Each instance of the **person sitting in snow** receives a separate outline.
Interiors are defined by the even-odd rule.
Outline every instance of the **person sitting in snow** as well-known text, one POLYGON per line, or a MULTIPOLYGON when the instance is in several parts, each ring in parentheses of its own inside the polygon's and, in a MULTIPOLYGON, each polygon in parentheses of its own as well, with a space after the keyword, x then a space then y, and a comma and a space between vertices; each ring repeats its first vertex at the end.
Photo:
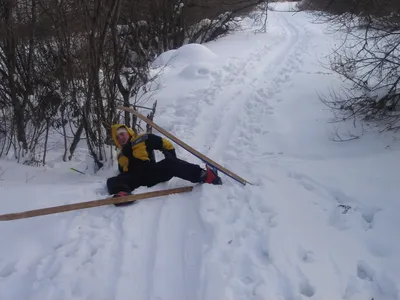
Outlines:
MULTIPOLYGON (((119 150, 118 157, 118 168, 120 173, 116 176, 107 179, 107 186, 109 194, 118 197, 124 196, 129 194, 135 189, 141 186, 151 187, 159 183, 168 181, 174 177, 177 177, 195 183, 223 184, 216 171, 206 165, 206 170, 197 165, 181 160, 177 158, 174 147, 170 141, 157 135, 149 133, 136 135, 132 129, 123 124, 113 124, 111 130, 112 139, 119 150), (164 154, 165 158, 157 163, 154 157, 154 150, 159 150, 164 154)), ((130 204, 135 201, 116 204, 116 206, 130 204)))

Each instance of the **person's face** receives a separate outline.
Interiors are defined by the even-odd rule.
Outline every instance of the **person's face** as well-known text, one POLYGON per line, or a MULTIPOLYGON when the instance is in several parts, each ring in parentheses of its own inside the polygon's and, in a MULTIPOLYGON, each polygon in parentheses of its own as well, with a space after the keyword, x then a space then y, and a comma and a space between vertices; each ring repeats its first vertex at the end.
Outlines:
POLYGON ((128 142, 129 138, 129 133, 126 131, 121 131, 117 132, 116 136, 118 141, 121 146, 125 145, 128 142))

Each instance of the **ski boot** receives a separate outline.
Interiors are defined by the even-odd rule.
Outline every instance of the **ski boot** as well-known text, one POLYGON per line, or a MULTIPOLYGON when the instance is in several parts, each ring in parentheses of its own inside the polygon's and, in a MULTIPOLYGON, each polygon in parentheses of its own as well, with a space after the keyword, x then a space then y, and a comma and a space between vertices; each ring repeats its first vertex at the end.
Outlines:
POLYGON ((215 185, 222 185, 222 181, 220 177, 218 175, 218 170, 208 165, 206 165, 206 172, 205 170, 202 176, 202 181, 203 183, 207 183, 215 185))
MULTIPOLYGON (((130 195, 132 194, 124 191, 121 191, 119 192, 115 194, 114 194, 112 198, 116 198, 125 196, 130 195)), ((114 206, 125 206, 133 204, 136 201, 128 201, 130 202, 114 203, 114 206)))

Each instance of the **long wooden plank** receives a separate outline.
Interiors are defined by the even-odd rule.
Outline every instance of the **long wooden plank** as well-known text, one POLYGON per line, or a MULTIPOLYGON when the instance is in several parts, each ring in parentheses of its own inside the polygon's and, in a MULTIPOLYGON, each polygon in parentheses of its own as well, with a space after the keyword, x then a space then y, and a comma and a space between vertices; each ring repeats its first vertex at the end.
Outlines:
POLYGON ((58 213, 82 209, 100 206, 127 202, 135 200, 135 201, 140 200, 172 194, 181 193, 192 191, 193 186, 188 186, 186 187, 175 188, 169 189, 135 194, 117 198, 108 198, 78 203, 70 204, 39 209, 14 213, 0 215, 0 221, 5 221, 28 218, 58 213))
POLYGON ((248 184, 252 184, 248 181, 229 170, 209 158, 188 145, 173 135, 150 120, 146 117, 135 110, 131 108, 122 106, 117 106, 118 109, 130 112, 150 125, 158 131, 163 134, 194 155, 211 166, 217 169, 226 175, 230 177, 244 185, 248 184))

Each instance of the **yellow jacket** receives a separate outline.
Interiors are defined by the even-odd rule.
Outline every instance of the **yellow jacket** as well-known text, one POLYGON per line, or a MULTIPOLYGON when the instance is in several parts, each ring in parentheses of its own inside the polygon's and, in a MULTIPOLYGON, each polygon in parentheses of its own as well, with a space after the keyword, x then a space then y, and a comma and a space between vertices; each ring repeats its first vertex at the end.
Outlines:
POLYGON ((154 155, 154 150, 160 150, 165 154, 169 154, 176 157, 174 147, 171 142, 159 136, 148 133, 135 135, 134 131, 130 128, 123 124, 113 124, 111 130, 111 136, 116 146, 120 151, 118 155, 118 165, 120 173, 130 173, 136 171, 134 170, 144 166, 148 163, 155 162, 154 155), (123 146, 119 144, 116 135, 116 130, 121 127, 126 128, 131 137, 127 145, 123 146))

